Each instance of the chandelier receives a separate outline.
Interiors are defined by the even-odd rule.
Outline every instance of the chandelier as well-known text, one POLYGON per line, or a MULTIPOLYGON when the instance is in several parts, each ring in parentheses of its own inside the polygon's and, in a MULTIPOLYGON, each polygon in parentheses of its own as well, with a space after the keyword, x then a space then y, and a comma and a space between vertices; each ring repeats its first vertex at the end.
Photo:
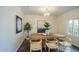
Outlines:
POLYGON ((50 16, 50 12, 49 8, 45 7, 44 9, 43 7, 43 13, 44 11, 43 15, 47 17, 48 16, 50 16))
POLYGON ((48 12, 44 13, 44 16, 50 16, 50 14, 51 13, 48 12))

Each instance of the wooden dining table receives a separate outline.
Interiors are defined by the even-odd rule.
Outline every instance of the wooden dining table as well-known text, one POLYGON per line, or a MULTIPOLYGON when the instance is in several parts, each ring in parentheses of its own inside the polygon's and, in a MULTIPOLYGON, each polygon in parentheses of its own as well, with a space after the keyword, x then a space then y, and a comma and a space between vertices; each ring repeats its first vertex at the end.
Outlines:
POLYGON ((52 40, 57 39, 59 41, 65 41, 62 39, 66 37, 63 35, 57 34, 49 35, 51 34, 41 33, 33 33, 30 37, 31 40, 34 40, 34 38, 42 39, 42 47, 46 48, 46 41, 47 39, 52 40))

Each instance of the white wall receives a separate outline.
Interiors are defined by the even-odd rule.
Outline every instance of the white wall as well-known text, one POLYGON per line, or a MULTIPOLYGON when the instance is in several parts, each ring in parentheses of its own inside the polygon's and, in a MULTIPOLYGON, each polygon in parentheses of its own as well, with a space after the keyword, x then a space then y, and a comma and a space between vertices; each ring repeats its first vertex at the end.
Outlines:
POLYGON ((41 21, 44 20, 50 23, 51 27, 49 28, 52 28, 48 31, 52 32, 56 32, 56 17, 54 16, 46 17, 38 15, 25 15, 25 22, 24 20, 25 23, 28 22, 31 24, 32 30, 29 32, 33 33, 37 32, 37 21, 38 23, 41 19, 41 21))
MULTIPOLYGON (((72 10, 63 14, 62 15, 57 17, 57 29, 58 33, 63 34, 65 34, 67 29, 66 26, 67 28, 67 21, 74 18, 78 18, 79 20, 79 8, 72 10)), ((72 39, 72 43, 78 47, 79 47, 79 37, 69 35, 72 39)))
POLYGON ((6 52, 11 51, 16 51, 20 45, 23 41, 24 40, 23 37, 23 30, 21 33, 17 34, 16 33, 16 15, 20 16, 21 18, 22 16, 22 20, 24 23, 23 19, 24 21, 23 17, 24 19, 23 15, 24 16, 19 7, 9 7, 5 6, 7 7, 0 7, 0 51, 4 51, 4 52, 8 51, 6 52))

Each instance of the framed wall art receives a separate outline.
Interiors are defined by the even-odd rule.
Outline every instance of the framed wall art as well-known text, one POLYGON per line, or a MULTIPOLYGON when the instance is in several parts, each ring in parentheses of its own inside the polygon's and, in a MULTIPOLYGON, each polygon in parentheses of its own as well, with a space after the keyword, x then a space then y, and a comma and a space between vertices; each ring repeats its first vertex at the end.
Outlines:
POLYGON ((16 16, 16 33, 22 32, 22 18, 18 16, 16 16))

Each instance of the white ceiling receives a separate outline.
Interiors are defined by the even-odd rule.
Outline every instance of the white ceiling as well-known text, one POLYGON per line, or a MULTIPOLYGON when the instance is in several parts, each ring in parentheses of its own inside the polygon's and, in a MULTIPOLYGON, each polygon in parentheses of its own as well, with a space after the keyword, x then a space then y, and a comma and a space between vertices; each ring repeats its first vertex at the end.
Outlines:
POLYGON ((79 6, 22 6, 19 8, 21 8, 24 14, 29 14, 38 15, 42 15, 46 12, 48 12, 52 15, 57 16, 62 14, 66 12, 74 9, 79 8, 79 6), (45 9, 46 8, 48 9, 45 9))

